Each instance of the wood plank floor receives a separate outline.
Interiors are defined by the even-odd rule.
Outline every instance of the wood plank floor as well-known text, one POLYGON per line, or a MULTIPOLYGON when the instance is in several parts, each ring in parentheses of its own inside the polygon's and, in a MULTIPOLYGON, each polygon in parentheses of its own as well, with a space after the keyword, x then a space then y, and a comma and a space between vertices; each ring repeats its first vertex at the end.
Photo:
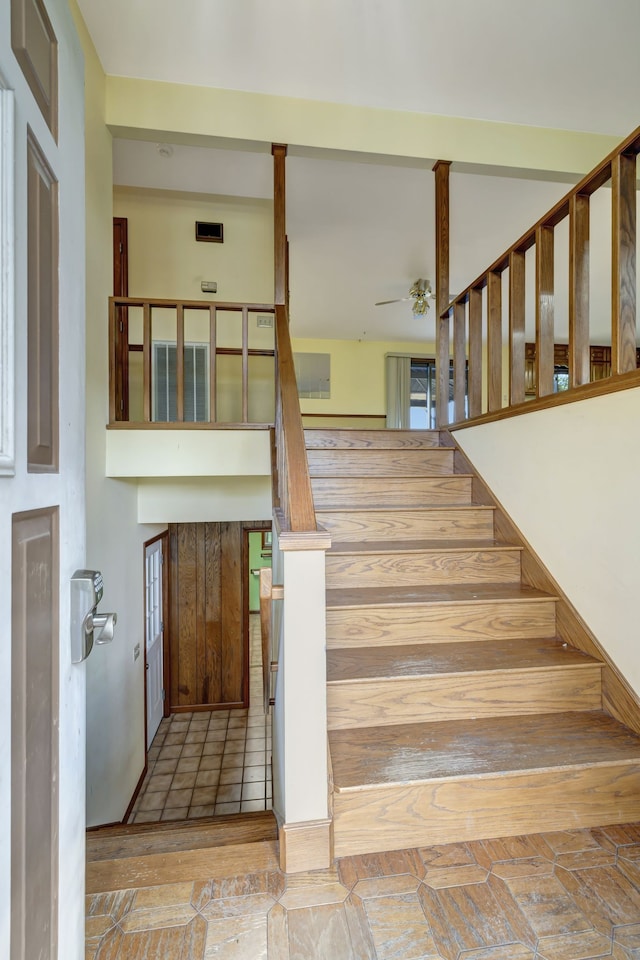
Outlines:
POLYGON ((381 960, 600 960, 636 960, 640 954, 640 823, 397 850, 389 853, 345 857, 330 870, 287 877, 258 853, 253 862, 240 860, 202 878, 193 877, 151 887, 114 889, 87 897, 86 960, 381 960))

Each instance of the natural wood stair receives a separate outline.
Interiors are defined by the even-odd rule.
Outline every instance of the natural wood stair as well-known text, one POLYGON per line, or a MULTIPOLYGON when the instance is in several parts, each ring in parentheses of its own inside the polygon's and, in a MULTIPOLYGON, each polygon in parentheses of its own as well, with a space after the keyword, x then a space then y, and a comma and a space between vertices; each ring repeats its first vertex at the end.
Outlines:
POLYGON ((557 595, 524 582, 521 566, 522 543, 496 536, 495 505, 474 502, 475 479, 437 432, 313 430, 305 432, 318 523, 331 533, 332 547, 327 554, 327 694, 335 856, 342 856, 414 846, 640 819, 640 738, 602 711, 601 662, 558 638, 557 595))
POLYGON ((243 864, 248 872, 260 869, 277 869, 277 828, 275 818, 270 811, 199 819, 191 822, 168 822, 134 825, 115 825, 88 831, 86 842, 86 893, 95 893, 197 879, 207 879, 242 871, 243 864))

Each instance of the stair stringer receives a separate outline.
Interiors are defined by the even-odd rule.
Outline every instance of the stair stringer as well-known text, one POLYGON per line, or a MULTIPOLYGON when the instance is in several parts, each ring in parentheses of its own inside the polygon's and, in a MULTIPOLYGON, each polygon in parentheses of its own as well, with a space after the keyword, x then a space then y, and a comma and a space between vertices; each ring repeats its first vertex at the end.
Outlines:
POLYGON ((526 538, 514 522, 481 475, 448 431, 442 431, 441 442, 455 447, 454 460, 454 472, 472 476, 472 502, 494 508, 494 531, 496 539, 521 546, 521 579, 522 583, 556 596, 556 630, 558 637, 570 645, 602 662, 602 707, 605 712, 640 735, 640 699, 614 663, 555 579, 551 575, 526 538))

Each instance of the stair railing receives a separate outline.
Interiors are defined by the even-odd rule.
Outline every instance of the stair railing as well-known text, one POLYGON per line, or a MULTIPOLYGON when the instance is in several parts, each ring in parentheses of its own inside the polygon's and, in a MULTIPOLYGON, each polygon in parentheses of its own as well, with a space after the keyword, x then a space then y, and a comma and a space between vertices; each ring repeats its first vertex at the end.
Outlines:
POLYGON ((287 872, 324 868, 331 862, 331 837, 327 793, 326 652, 325 551, 330 547, 330 535, 317 527, 295 373, 286 305, 275 305, 276 362, 276 404, 273 463, 273 580, 269 590, 265 579, 261 599, 264 662, 272 669, 264 672, 266 702, 273 696, 273 805, 280 827, 280 866, 287 872))
POLYGON ((442 315, 438 335, 446 340, 441 356, 453 355, 454 383, 447 423, 481 422, 603 393, 640 385, 636 351, 636 171, 640 143, 639 127, 452 301, 442 315), (610 180, 612 199, 611 257, 612 269, 610 377, 591 384, 591 354, 589 326, 589 219, 591 196, 610 180), (554 394, 554 227, 569 218, 569 244, 568 391, 554 394), (525 253, 535 246, 535 399, 526 401, 525 365, 525 253), (508 404, 503 408, 503 273, 508 270, 508 404))
POLYGON ((274 503, 281 511, 284 528, 290 531, 315 531, 317 528, 307 461, 304 437, 286 306, 275 305, 276 361, 276 400, 275 433, 276 467, 274 478, 274 503))
MULTIPOLYGON (((217 366, 219 356, 236 356, 240 358, 240 416, 232 425, 254 423, 249 418, 250 357, 274 357, 274 349, 249 348, 249 318, 257 314, 274 315, 274 304, 174 300, 125 297, 112 297, 109 301, 109 419, 111 425, 130 421, 130 356, 142 353, 142 423, 167 427, 167 421, 156 422, 153 415, 153 343, 159 329, 171 332, 167 338, 176 350, 175 395, 175 416, 170 420, 183 428, 202 427, 203 423, 185 419, 185 314, 204 313, 206 334, 200 342, 208 348, 209 363, 208 378, 208 424, 219 424, 218 410, 219 404, 217 366), (239 330, 235 331, 233 339, 239 346, 226 346, 219 343, 220 314, 237 314, 239 330), (135 308, 142 311, 140 330, 134 337, 129 335, 135 308)), ((272 423, 271 410, 263 422, 272 423)))

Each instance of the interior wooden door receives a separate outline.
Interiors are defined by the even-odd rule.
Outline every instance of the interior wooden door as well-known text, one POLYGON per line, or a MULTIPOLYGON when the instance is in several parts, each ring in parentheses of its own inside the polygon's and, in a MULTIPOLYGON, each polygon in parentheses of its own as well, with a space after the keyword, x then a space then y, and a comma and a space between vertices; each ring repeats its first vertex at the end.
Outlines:
POLYGON ((248 706, 248 639, 243 616, 246 589, 243 580, 243 524, 239 522, 175 523, 169 526, 170 638, 170 708, 173 712, 248 706))
POLYGON ((164 538, 160 537, 145 546, 145 636, 146 710, 146 750, 150 747, 164 713, 164 700, 163 637, 164 632, 163 595, 163 548, 164 538))

